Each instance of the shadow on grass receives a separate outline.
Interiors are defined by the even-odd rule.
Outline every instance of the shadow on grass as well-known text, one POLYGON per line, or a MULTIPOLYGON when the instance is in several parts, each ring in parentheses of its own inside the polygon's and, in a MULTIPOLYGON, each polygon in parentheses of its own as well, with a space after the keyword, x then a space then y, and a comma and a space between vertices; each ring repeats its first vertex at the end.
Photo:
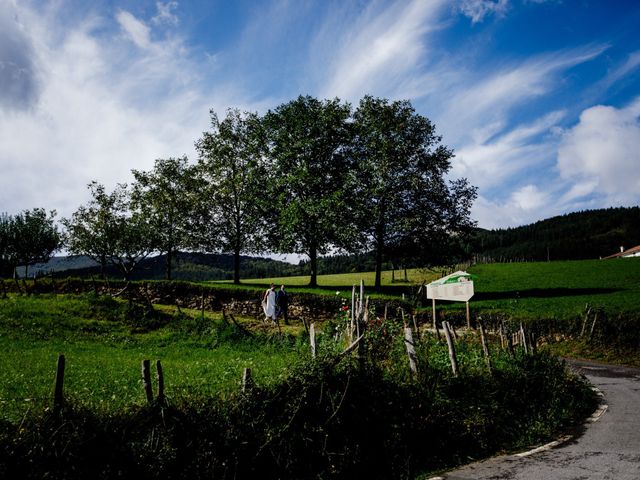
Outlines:
MULTIPOLYGON (((316 287, 311 287, 307 285, 288 285, 285 283, 286 288, 292 292, 300 291, 316 293, 326 295, 330 294, 335 295, 336 291, 342 294, 340 295, 349 296, 352 290, 352 286, 338 285, 320 285, 316 287)), ((365 284, 365 290, 367 294, 376 293, 387 295, 400 297, 403 293, 407 294, 411 293, 411 288, 417 286, 410 283, 399 283, 396 285, 383 285, 377 293, 372 285, 365 284)), ((263 288, 268 288, 269 283, 244 283, 240 284, 244 287, 263 288)), ((356 287, 359 292, 359 283, 356 287)))
POLYGON ((495 300, 525 298, 548 298, 559 297, 586 296, 615 293, 623 290, 618 288, 562 288, 536 289, 503 291, 497 292, 476 292, 474 296, 474 300, 495 300))

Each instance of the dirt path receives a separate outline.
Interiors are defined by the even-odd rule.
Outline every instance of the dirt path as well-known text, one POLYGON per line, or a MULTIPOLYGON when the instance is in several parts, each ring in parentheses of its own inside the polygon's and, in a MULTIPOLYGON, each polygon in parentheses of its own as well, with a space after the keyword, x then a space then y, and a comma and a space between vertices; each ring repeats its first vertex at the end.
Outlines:
POLYGON ((515 480, 586 480, 591 479, 640 480, 640 369, 613 366, 584 361, 571 360, 571 364, 587 376, 590 382, 602 391, 606 407, 597 420, 586 424, 583 431, 558 446, 519 455, 500 456, 468 465, 435 478, 454 480, 486 479, 515 480))

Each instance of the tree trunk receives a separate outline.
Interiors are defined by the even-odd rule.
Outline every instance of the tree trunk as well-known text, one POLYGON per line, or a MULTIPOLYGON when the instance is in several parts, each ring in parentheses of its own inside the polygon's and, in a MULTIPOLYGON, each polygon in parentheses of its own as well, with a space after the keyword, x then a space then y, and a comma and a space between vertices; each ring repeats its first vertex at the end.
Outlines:
POLYGON ((376 238, 375 242, 376 248, 376 261, 375 280, 375 284, 374 286, 376 291, 379 292, 381 288, 381 272, 383 256, 384 240, 383 241, 384 230, 384 226, 381 224, 376 227, 376 238))
POLYGON ((172 260, 173 252, 172 248, 169 248, 166 255, 166 279, 171 281, 172 277, 172 260))
POLYGON ((311 270, 310 281, 309 286, 313 287, 317 287, 317 250, 315 247, 311 247, 309 254, 310 260, 310 266, 311 270))
POLYGON ((240 249, 241 248, 237 247, 234 250, 234 275, 233 280, 234 284, 239 284, 240 282, 240 249))

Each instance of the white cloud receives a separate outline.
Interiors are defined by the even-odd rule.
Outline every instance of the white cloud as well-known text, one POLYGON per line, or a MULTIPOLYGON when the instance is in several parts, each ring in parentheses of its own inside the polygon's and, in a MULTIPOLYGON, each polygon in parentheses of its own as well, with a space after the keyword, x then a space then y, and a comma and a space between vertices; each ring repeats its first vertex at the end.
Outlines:
POLYGON ((539 165, 550 159, 555 151, 555 140, 551 138, 538 139, 538 137, 548 135, 555 124, 563 118, 564 112, 553 112, 532 123, 519 126, 504 134, 490 138, 482 138, 491 135, 492 129, 476 136, 476 142, 461 148, 456 152, 456 158, 453 163, 452 176, 457 177, 465 177, 482 190, 487 190, 503 185, 509 185, 508 181, 532 166, 539 165))
POLYGON ((496 14, 497 16, 501 16, 505 14, 509 7, 509 0, 463 0, 460 2, 459 9, 463 14, 471 19, 472 23, 478 23, 483 21, 485 17, 492 14, 496 14))
POLYGON ((526 185, 512 193, 511 198, 512 202, 521 210, 526 212, 536 210, 538 210, 546 204, 549 198, 548 193, 542 191, 534 185, 526 185))
POLYGON ((150 29, 144 22, 138 19, 128 11, 120 10, 116 16, 118 22, 123 30, 132 42, 134 42, 139 48, 146 49, 151 46, 150 29))
POLYGON ((322 89, 321 95, 327 97, 337 97, 355 100, 359 98, 365 93, 395 97, 404 96, 407 89, 414 91, 427 88, 430 83, 425 74, 417 73, 418 67, 426 58, 426 46, 423 37, 430 31, 438 27, 445 2, 441 0, 428 1, 414 0, 410 2, 399 2, 381 10, 373 3, 352 23, 338 33, 333 29, 326 27, 320 32, 320 38, 316 39, 316 44, 336 46, 328 49, 335 52, 328 66, 328 76, 322 89))
POLYGON ((0 211, 14 212, 39 206, 56 209, 66 217, 87 199, 86 184, 95 179, 109 186, 131 180, 130 169, 150 169, 155 159, 186 154, 194 158, 193 143, 209 125, 208 108, 222 111, 226 106, 248 104, 240 92, 222 84, 214 95, 204 86, 199 75, 201 65, 188 56, 179 38, 153 42, 150 32, 142 22, 123 11, 117 13, 115 22, 132 35, 124 39, 119 31, 110 30, 113 18, 93 14, 62 25, 58 20, 64 17, 59 10, 42 14, 24 3, 19 10, 29 42, 34 45, 34 62, 42 79, 42 89, 33 108, 18 111, 0 110, 0 211), (130 39, 145 49, 138 49, 130 43, 130 39))
POLYGON ((527 184, 515 190, 504 200, 492 200, 484 196, 480 195, 472 207, 472 218, 478 221, 479 227, 490 229, 512 227, 532 223, 543 218, 547 218, 558 214, 562 211, 553 198, 553 194, 532 184, 527 184))
POLYGON ((173 12, 173 10, 177 9, 179 4, 175 1, 161 2, 156 2, 157 14, 151 19, 152 23, 157 24, 162 24, 177 25, 179 22, 178 18, 173 12))
POLYGON ((561 178, 578 183, 567 195, 567 199, 593 194, 604 196, 610 204, 619 204, 636 203, 640 201, 640 97, 623 109, 600 105, 583 110, 577 125, 565 132, 558 152, 557 163, 561 178))

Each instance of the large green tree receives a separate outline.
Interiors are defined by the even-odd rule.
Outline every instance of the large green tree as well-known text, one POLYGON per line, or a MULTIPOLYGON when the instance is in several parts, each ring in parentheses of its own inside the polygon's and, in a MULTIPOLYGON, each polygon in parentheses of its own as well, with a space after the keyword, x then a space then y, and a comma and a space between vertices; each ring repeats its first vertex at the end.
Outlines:
POLYGON ((441 144, 441 137, 436 134, 435 126, 425 117, 416 113, 409 101, 394 101, 366 96, 360 102, 354 114, 355 137, 352 143, 352 153, 357 162, 357 180, 352 189, 359 213, 358 222, 367 246, 375 252, 376 262, 375 288, 380 289, 382 261, 385 255, 398 256, 422 256, 445 244, 450 244, 452 238, 468 231, 473 224, 469 217, 471 204, 477 192, 465 179, 448 182, 445 178, 451 167, 452 150, 441 144))
MULTIPOLYGON (((87 204, 79 207, 70 218, 66 218, 61 221, 66 230, 67 246, 69 253, 77 255, 84 255, 99 263, 103 277, 111 253, 111 249, 117 240, 115 237, 118 233, 115 228, 115 212, 119 208, 117 204, 122 200, 117 188, 114 192, 107 193, 103 185, 93 181, 88 185, 92 198, 87 204)), ((119 185, 119 189, 124 188, 119 185)))
POLYGON ((55 222, 56 211, 47 212, 44 208, 35 208, 31 210, 25 210, 12 218, 12 248, 16 264, 25 266, 25 278, 28 274, 28 267, 36 263, 45 263, 50 259, 53 253, 61 247, 62 238, 55 222))
POLYGON ((264 217, 262 213, 260 196, 265 194, 264 185, 266 176, 265 163, 263 159, 264 147, 264 138, 262 125, 257 114, 230 109, 225 119, 220 121, 215 113, 211 111, 211 131, 206 133, 195 143, 200 156, 198 166, 199 180, 204 182, 200 189, 201 198, 199 210, 202 214, 204 228, 199 229, 199 246, 209 252, 219 251, 234 254, 234 283, 240 283, 240 253, 257 253, 264 249, 264 217))
POLYGON ((350 171, 349 157, 347 153, 352 131, 350 122, 351 108, 338 99, 321 101, 309 96, 301 96, 296 99, 280 106, 266 114, 264 118, 268 140, 268 155, 272 162, 264 186, 269 201, 265 213, 270 219, 271 232, 269 236, 275 250, 284 253, 292 253, 308 255, 311 271, 310 286, 317 286, 317 256, 329 252, 331 247, 344 245, 349 222, 345 211, 349 194, 344 187, 350 171))
POLYGON ((146 171, 131 170, 136 180, 132 189, 132 207, 143 214, 154 230, 157 250, 166 255, 166 262, 165 273, 168 280, 172 278, 172 268, 173 258, 178 250, 189 248, 192 244, 191 236, 193 223, 196 194, 194 186, 195 170, 188 162, 186 157, 179 158, 157 159, 151 171, 146 171))
POLYGON ((106 265, 110 264, 116 267, 127 281, 141 261, 153 252, 157 243, 154 227, 143 212, 131 209, 131 195, 128 186, 120 183, 112 192, 107 192, 103 185, 93 182, 89 186, 92 198, 87 205, 79 207, 70 219, 63 220, 67 233, 67 247, 70 253, 87 256, 99 263, 104 275, 106 265))

